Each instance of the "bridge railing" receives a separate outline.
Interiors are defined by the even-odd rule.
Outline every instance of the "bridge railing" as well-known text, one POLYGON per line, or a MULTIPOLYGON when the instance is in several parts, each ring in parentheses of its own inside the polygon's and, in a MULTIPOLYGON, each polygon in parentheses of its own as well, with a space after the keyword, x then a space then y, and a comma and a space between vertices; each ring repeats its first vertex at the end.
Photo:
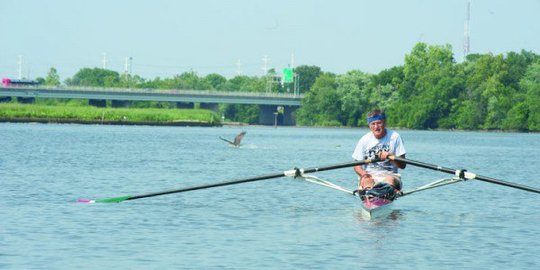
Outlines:
POLYGON ((108 88, 98 87, 76 86, 46 86, 42 85, 32 86, 26 86, 10 85, 3 88, 32 89, 55 90, 67 91, 71 90, 78 91, 110 92, 142 93, 152 93, 175 94, 179 95, 183 94, 192 95, 202 95, 235 96, 258 97, 296 98, 301 99, 305 96, 301 94, 281 93, 255 92, 231 91, 205 90, 183 89, 163 89, 141 88, 108 88))

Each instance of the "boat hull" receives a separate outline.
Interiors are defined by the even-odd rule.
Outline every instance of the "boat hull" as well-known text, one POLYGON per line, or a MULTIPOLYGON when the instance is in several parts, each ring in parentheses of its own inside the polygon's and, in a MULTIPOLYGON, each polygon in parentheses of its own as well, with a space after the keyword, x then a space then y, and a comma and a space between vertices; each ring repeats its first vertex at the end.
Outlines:
POLYGON ((368 219, 371 219, 381 217, 388 215, 391 211, 391 205, 393 201, 388 199, 374 197, 372 198, 365 198, 362 202, 362 216, 368 219))

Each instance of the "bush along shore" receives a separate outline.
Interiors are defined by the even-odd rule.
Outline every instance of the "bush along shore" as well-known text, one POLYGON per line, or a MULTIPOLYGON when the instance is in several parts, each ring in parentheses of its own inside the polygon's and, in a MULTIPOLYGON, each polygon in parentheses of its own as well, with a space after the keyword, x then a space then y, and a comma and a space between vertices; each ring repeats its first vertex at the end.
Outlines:
POLYGON ((0 122, 26 122, 49 123, 67 123, 90 124, 142 125, 188 126, 222 126, 219 114, 210 110, 198 109, 176 109, 154 108, 102 108, 87 106, 44 105, 28 104, 5 103, 0 105, 0 122))

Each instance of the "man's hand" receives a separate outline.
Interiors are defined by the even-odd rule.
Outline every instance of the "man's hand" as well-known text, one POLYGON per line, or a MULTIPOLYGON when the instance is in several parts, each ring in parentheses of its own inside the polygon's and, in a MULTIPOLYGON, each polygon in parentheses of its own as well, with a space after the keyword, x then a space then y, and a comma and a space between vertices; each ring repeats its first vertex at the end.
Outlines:
POLYGON ((360 181, 360 187, 361 189, 365 189, 372 188, 375 184, 373 177, 368 173, 365 173, 365 174, 361 176, 360 181))
POLYGON ((378 155, 381 160, 385 160, 389 157, 388 156, 392 155, 388 152, 384 151, 380 151, 378 154, 378 155))

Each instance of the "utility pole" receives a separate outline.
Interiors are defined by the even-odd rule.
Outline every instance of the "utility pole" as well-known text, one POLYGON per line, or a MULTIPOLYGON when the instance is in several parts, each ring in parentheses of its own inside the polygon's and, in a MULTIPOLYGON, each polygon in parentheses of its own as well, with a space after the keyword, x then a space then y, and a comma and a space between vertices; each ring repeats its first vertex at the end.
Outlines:
POLYGON ((22 79, 22 55, 19 55, 18 58, 18 78, 19 80, 22 79))
POLYGON ((129 57, 129 74, 131 77, 132 73, 132 63, 133 57, 129 57))
POLYGON ((236 75, 238 76, 242 74, 241 69, 241 64, 242 66, 240 59, 238 59, 236 63, 236 75))
POLYGON ((128 72, 128 57, 125 57, 124 70, 124 75, 127 80, 128 72))
POLYGON ((101 54, 103 55, 102 60, 102 68, 105 69, 106 69, 107 63, 107 57, 106 53, 101 54))
POLYGON ((299 95, 299 75, 300 74, 294 73, 294 94, 295 96, 299 95))
POLYGON ((263 72, 263 76, 266 76, 268 71, 268 63, 270 59, 269 59, 267 55, 265 55, 262 60, 263 60, 263 64, 264 63, 262 68, 264 73, 263 72))
POLYGON ((298 83, 299 76, 294 71, 294 53, 292 53, 291 56, 291 67, 293 71, 293 93, 295 96, 298 95, 299 90, 298 87, 299 86, 298 83))
POLYGON ((125 78, 129 89, 130 85, 130 81, 132 65, 132 57, 127 57, 125 59, 124 72, 125 78))
POLYGON ((467 1, 466 6, 466 13, 464 29, 464 42, 463 46, 464 52, 464 60, 469 53, 470 51, 470 30, 469 26, 470 20, 470 1, 467 1))
POLYGON ((132 67, 132 59, 134 58, 130 57, 126 57, 125 59, 124 72, 125 76, 131 75, 132 67))
POLYGON ((272 89, 273 79, 272 77, 273 75, 268 74, 268 63, 270 60, 266 54, 262 59, 264 64, 262 68, 264 72, 263 76, 265 77, 266 83, 266 92, 269 93, 270 93, 272 89))

